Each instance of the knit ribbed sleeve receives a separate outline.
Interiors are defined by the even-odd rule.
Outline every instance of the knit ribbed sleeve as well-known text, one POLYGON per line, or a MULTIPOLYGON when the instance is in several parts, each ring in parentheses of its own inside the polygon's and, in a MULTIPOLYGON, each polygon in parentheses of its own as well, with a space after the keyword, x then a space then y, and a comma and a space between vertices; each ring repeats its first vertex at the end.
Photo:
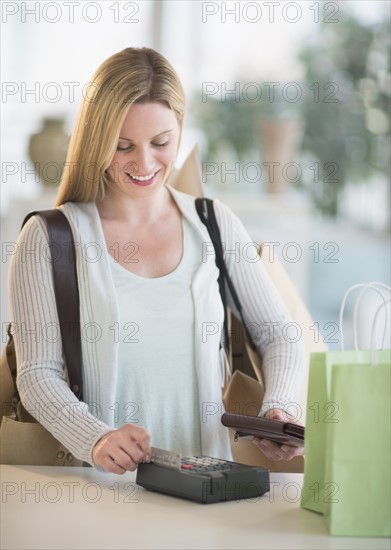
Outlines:
POLYGON ((23 228, 17 243, 17 250, 11 261, 8 284, 11 317, 18 368, 17 377, 17 384, 22 403, 28 412, 72 452, 75 457, 92 464, 91 452, 96 442, 112 429, 89 412, 87 404, 78 401, 68 385, 53 286, 53 280, 47 231, 44 221, 37 216, 30 219, 23 228))
MULTIPOLYGON (((263 405, 260 414, 264 414, 273 407, 282 409, 295 415, 297 411, 299 394, 303 379, 306 356, 302 339, 298 337, 295 326, 276 288, 257 254, 257 244, 251 239, 239 218, 226 206, 215 199, 215 210, 222 238, 224 255, 228 270, 242 306, 244 320, 263 360, 263 372, 265 384, 265 393, 263 405)), ((228 294, 228 303, 232 310, 237 312, 228 294)))

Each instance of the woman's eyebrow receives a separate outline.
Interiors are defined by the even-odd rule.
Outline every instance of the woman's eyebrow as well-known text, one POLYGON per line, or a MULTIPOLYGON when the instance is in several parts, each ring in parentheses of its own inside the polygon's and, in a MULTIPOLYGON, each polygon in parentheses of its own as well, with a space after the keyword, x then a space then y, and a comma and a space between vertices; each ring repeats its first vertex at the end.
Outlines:
MULTIPOLYGON (((170 130, 166 130, 152 137, 151 139, 154 139, 164 134, 171 132, 173 132, 173 129, 168 129, 170 130)), ((126 141, 132 142, 134 140, 132 140, 128 138, 122 137, 120 135, 119 139, 126 141)))

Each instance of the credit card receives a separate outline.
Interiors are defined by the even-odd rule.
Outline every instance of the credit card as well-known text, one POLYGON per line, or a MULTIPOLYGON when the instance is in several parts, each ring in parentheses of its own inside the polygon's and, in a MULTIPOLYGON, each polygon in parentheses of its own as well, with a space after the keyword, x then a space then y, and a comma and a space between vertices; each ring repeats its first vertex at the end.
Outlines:
POLYGON ((181 457, 180 453, 166 450, 154 447, 151 447, 151 462, 163 466, 174 469, 180 469, 181 465, 181 457))

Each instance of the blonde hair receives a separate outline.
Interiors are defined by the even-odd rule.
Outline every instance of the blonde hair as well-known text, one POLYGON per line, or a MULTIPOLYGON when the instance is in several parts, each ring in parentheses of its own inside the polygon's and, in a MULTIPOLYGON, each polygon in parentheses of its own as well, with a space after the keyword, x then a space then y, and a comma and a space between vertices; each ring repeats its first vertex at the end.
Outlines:
POLYGON ((179 146, 182 130, 185 100, 183 88, 176 72, 169 62, 159 53, 149 48, 127 48, 110 57, 98 68, 89 84, 71 137, 63 173, 55 205, 58 206, 68 201, 81 202, 97 201, 104 198, 106 185, 111 181, 106 171, 112 160, 117 148, 120 131, 130 107, 134 103, 161 102, 175 112, 179 126, 179 146))

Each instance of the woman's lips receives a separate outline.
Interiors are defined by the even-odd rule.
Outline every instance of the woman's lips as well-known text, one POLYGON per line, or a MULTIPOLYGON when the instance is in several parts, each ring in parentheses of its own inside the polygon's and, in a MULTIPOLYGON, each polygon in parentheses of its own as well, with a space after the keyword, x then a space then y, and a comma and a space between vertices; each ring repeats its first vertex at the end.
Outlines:
POLYGON ((127 174, 128 177, 130 181, 136 185, 144 187, 145 186, 151 185, 155 180, 160 170, 158 170, 153 176, 153 177, 148 180, 144 180, 144 181, 136 179, 135 179, 129 174, 127 174))

